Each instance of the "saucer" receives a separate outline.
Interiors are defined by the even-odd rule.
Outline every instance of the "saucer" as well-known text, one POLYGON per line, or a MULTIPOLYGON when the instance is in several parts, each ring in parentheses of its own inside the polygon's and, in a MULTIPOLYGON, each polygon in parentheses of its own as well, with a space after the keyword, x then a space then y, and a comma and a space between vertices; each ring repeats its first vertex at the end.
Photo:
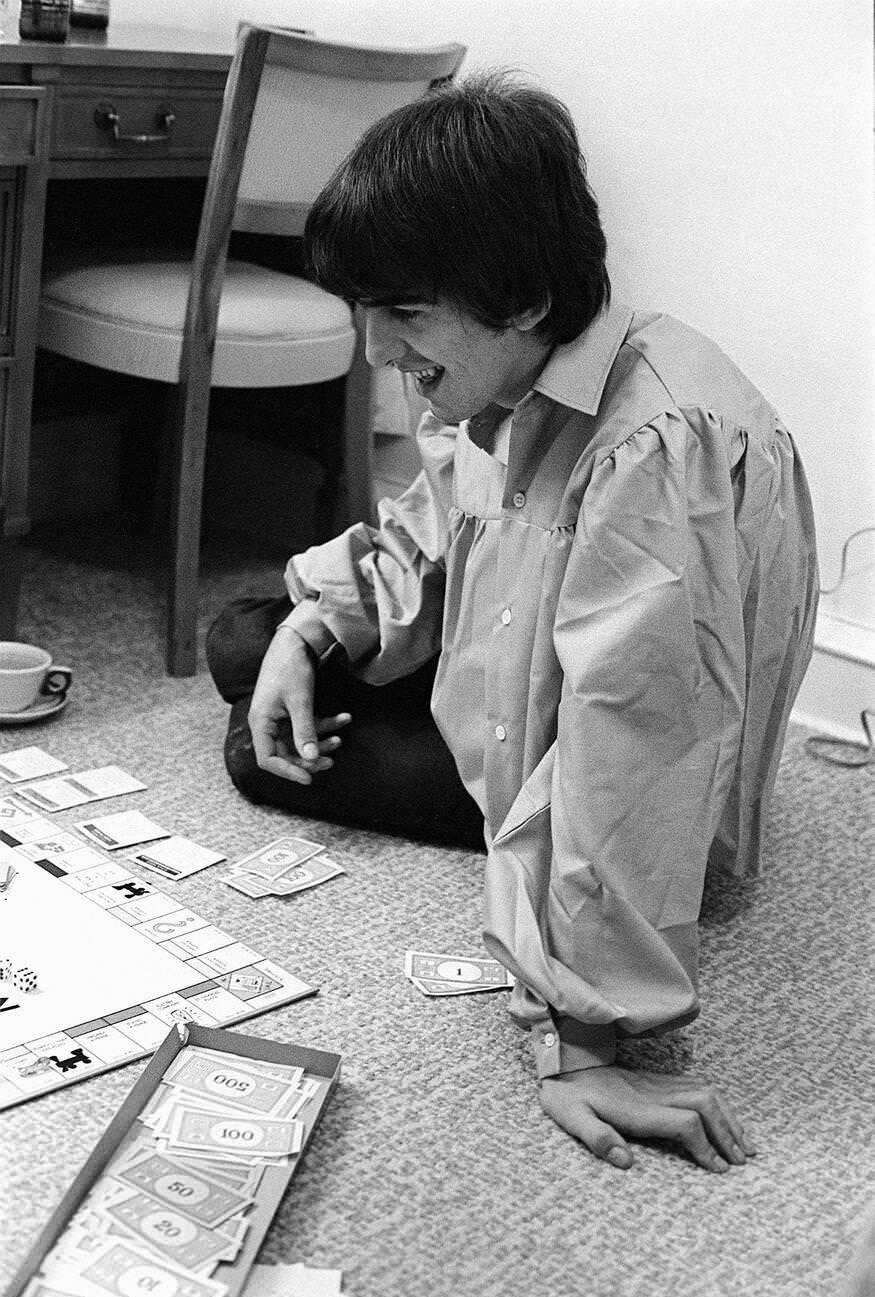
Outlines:
POLYGON ((29 707, 21 711, 9 712, 0 711, 0 724, 23 724, 35 722, 53 716, 64 708, 69 700, 69 696, 66 694, 62 696, 53 696, 39 699, 29 707))

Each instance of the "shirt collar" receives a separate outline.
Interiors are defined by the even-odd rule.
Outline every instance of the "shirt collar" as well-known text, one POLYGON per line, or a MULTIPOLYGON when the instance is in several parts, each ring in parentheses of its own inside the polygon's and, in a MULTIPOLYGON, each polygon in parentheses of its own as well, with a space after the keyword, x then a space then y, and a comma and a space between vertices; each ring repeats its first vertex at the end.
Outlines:
POLYGON ((532 388, 560 403, 594 416, 597 412, 608 376, 627 334, 633 315, 632 310, 623 304, 611 302, 581 334, 570 342, 556 346, 532 388))

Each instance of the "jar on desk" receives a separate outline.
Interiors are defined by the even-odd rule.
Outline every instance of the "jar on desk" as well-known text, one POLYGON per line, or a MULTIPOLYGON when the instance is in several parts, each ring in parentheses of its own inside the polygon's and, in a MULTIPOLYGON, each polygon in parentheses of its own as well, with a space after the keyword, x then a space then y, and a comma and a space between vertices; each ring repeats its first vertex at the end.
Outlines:
POLYGON ((60 42, 66 40, 69 30, 71 0, 21 0, 21 10, 19 24, 19 31, 22 39, 60 42))

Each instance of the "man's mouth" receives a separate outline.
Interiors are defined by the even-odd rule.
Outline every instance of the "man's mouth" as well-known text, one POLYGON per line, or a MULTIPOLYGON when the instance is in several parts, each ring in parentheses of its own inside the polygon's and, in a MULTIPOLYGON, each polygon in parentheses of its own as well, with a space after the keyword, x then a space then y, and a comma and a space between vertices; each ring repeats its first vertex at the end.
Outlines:
POLYGON ((417 389, 423 396, 436 386, 445 371, 441 366, 435 365, 411 371, 417 389))

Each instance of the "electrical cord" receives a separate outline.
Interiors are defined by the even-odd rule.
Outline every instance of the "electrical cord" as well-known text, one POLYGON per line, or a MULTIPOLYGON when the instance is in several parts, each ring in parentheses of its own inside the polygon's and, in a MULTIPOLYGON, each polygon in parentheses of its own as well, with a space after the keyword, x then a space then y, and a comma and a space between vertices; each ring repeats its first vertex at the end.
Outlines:
MULTIPOLYGON (((834 764, 850 768, 859 768, 875 762, 875 742, 870 717, 875 717, 875 709, 865 707, 861 713, 861 723, 867 742, 861 743, 823 736, 810 736, 805 743, 806 750, 816 757, 834 764)), ((831 587, 820 589, 820 595, 830 595, 838 591, 845 579, 849 549, 853 541, 862 535, 875 531, 875 526, 867 526, 852 533, 845 541, 841 552, 839 577, 831 587)))
POLYGON ((867 526, 852 533, 844 543, 840 558, 840 569, 838 579, 830 588, 820 588, 820 595, 830 595, 838 591, 843 583, 846 573, 848 551, 852 542, 860 536, 875 531, 875 526, 867 526))
POLYGON ((869 717, 875 717, 875 709, 865 708, 861 714, 861 722, 866 738, 866 744, 841 739, 822 736, 811 736, 806 740, 805 747, 813 756, 837 765, 852 768, 863 767, 875 761, 875 739, 869 717))

